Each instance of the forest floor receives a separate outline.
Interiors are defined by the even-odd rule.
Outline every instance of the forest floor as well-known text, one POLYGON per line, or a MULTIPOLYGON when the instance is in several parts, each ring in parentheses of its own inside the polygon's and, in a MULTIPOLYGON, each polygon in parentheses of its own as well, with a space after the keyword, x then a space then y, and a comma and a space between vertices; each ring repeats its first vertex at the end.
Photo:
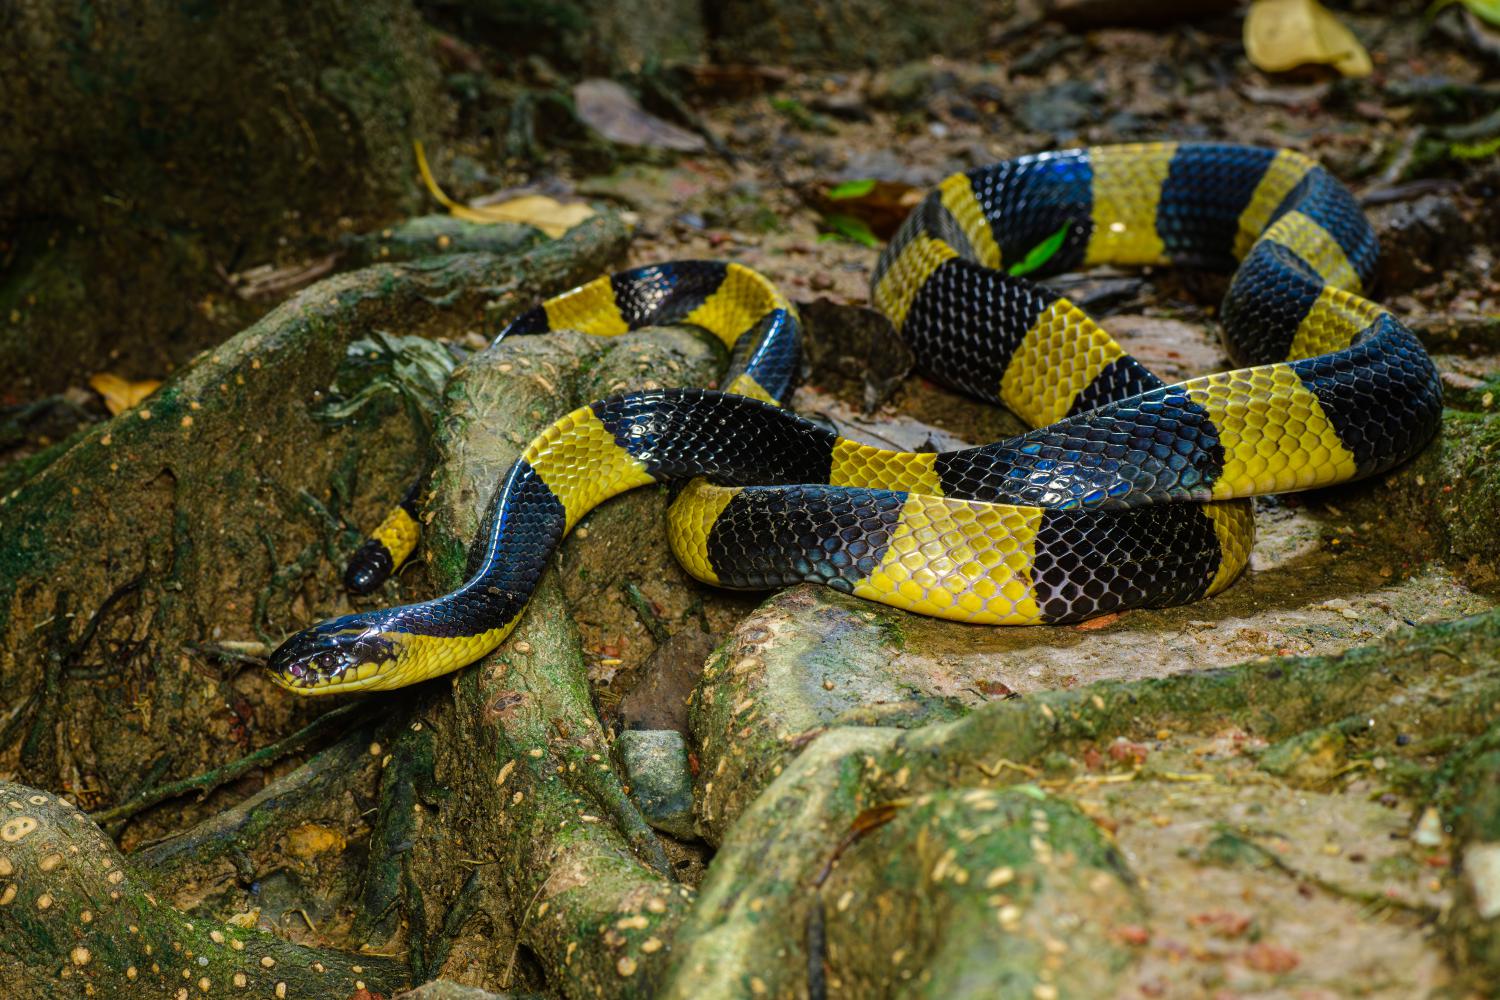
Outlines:
MULTIPOLYGON (((388 985, 437 978, 549 995, 885 995, 917 983, 929 995, 1281 998, 1479 996, 1500 968, 1500 810, 1493 790, 1500 686, 1500 406, 1500 160, 1495 59, 1416 21, 1353 18, 1377 62, 1374 77, 1266 76, 1246 63, 1237 35, 1212 30, 1036 27, 1004 36, 983 60, 929 59, 877 72, 805 72, 746 65, 671 76, 696 113, 669 130, 627 99, 612 112, 654 135, 643 145, 576 143, 506 162, 487 98, 457 99, 466 135, 432 158, 450 195, 501 203, 532 193, 591 203, 601 214, 569 236, 487 264, 398 261, 314 283, 322 253, 277 260, 282 307, 223 347, 190 360, 159 395, 112 418, 82 386, 7 438, 9 608, 7 682, 24 695, 6 710, 0 775, 68 795, 120 845, 147 899, 328 954, 362 951, 412 967, 379 971, 388 985), (719 592, 690 580, 666 549, 661 493, 622 497, 581 522, 520 631, 485 665, 408 697, 374 698, 277 758, 146 809, 144 794, 289 735, 324 711, 289 699, 246 666, 286 632, 328 615, 441 591, 497 472, 553 413, 627 387, 710 382, 719 357, 682 330, 653 331, 604 347, 568 337, 484 348, 496 320, 603 267, 687 258, 731 259, 763 272, 799 303, 865 304, 880 242, 920 194, 953 172, 1048 148, 1171 139, 1292 147, 1316 157, 1359 195, 1383 242, 1379 299, 1416 330, 1439 364, 1447 405, 1442 436, 1411 464, 1368 483, 1260 501, 1250 569, 1219 598, 1061 627, 985 629, 923 619, 804 586, 772 596, 719 592), (311 415, 352 378, 345 350, 375 330, 427 336, 461 359, 430 436, 438 454, 427 559, 370 600, 337 589, 338 562, 423 464, 427 433, 398 402, 376 402, 349 428, 311 415), (634 731, 673 731, 665 758, 633 759, 634 731), (689 789, 690 805, 645 801, 639 787, 689 789), (97 545, 120 537, 140 551, 99 559, 97 545)), ((859 441, 914 450, 979 444, 1020 432, 1019 421, 904 373, 900 361, 828 324, 812 331, 812 365, 790 404, 859 441)), ((1050 279, 1169 382, 1229 367, 1214 324, 1224 276, 1159 269, 1102 269, 1050 279)), ((447 377, 430 356, 394 378, 447 377)), ((128 345, 109 364, 136 374, 128 345)))

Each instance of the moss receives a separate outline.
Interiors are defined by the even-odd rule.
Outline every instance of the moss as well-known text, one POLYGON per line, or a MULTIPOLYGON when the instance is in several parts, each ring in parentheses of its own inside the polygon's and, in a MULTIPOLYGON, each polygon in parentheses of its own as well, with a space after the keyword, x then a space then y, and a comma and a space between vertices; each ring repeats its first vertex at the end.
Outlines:
POLYGON ((388 993, 410 981, 403 966, 384 958, 300 947, 261 931, 192 918, 158 901, 150 885, 86 816, 66 801, 11 782, 0 782, 0 934, 7 946, 0 964, 0 987, 7 995, 46 998, 131 995, 143 989, 167 997, 186 986, 194 995, 215 992, 268 1000, 282 996, 350 994, 363 987, 388 993))
POLYGON ((433 265, 381 265, 331 278, 307 290, 182 371, 146 403, 94 428, 0 502, 0 677, 24 707, 28 695, 49 685, 57 690, 19 718, 10 739, 40 749, 23 763, 24 780, 64 788, 63 775, 84 776, 94 802, 109 802, 140 776, 141 764, 171 754, 170 778, 202 771, 220 760, 234 720, 225 707, 243 698, 255 708, 254 729, 271 736, 296 729, 315 709, 305 702, 265 696, 269 685, 258 673, 235 679, 197 670, 184 648, 213 639, 276 639, 319 606, 338 599, 336 561, 353 539, 321 513, 350 468, 358 467, 357 489, 334 514, 357 524, 373 524, 419 471, 422 451, 411 424, 399 411, 334 427, 315 419, 315 405, 333 380, 348 343, 376 326, 452 336, 479 322, 488 309, 518 311, 539 295, 573 285, 608 267, 625 243, 619 221, 602 217, 524 254, 505 257, 477 254, 448 257, 433 265), (61 664, 90 669, 107 663, 96 683, 67 682, 61 664), (109 599, 139 580, 123 605, 109 599), (461 297, 440 307, 433 300, 457 291, 461 297), (136 622, 150 622, 149 632, 136 635, 136 622))
MULTIPOLYGON (((537 980, 566 996, 651 996, 664 970, 672 935, 692 896, 675 882, 661 845, 625 793, 604 728, 596 715, 578 635, 553 571, 547 571, 509 642, 477 666, 443 682, 414 708, 421 725, 443 734, 436 747, 435 780, 450 792, 437 807, 443 823, 416 822, 403 863, 411 874, 403 908, 408 946, 423 953, 425 971, 442 954, 478 956, 492 969, 515 968, 509 956, 522 947, 534 962, 493 984, 505 988, 537 980), (454 904, 458 890, 444 874, 479 864, 475 927, 438 928, 438 916, 454 904)), ((431 505, 429 568, 440 586, 456 585, 465 574, 464 548, 477 533, 490 496, 525 442, 552 420, 611 386, 671 375, 689 383, 708 379, 715 356, 694 337, 675 330, 602 339, 567 333, 510 341, 470 360, 450 382, 431 505)))
MULTIPOLYGON (((1301 761, 1337 733, 1351 739, 1357 728, 1360 750, 1399 759, 1410 739, 1440 733, 1464 739, 1485 733, 1500 705, 1500 611, 1400 633, 1376 645, 1337 656, 1284 659, 1158 679, 1105 683, 986 704, 959 719, 912 729, 835 727, 786 744, 776 764, 755 766, 756 781, 736 793, 746 805, 726 828, 697 905, 680 930, 664 997, 690 997, 736 991, 755 976, 772 996, 801 990, 818 906, 827 940, 834 941, 830 910, 847 894, 862 906, 844 943, 853 954, 840 972, 878 986, 892 972, 893 939, 866 949, 862 938, 879 937, 890 913, 922 956, 925 941, 966 940, 941 928, 949 891, 918 883, 910 858, 946 841, 957 846, 951 862, 972 878, 988 864, 984 836, 960 810, 949 826, 880 830, 889 839, 863 854, 871 817, 915 803, 984 802, 990 788, 1022 782, 1056 752, 1075 754, 1113 738, 1144 739, 1157 732, 1222 732, 1226 726, 1285 747, 1280 756, 1301 761), (843 892, 810 898, 806 892, 832 866, 843 892), (887 884, 903 889, 883 908, 878 901, 887 884)), ((926 996, 968 988, 942 979, 954 967, 992 993, 1031 988, 1046 959, 1031 951, 996 955, 992 938, 986 956, 958 957, 931 950, 928 964, 913 959, 909 989, 926 996)), ((1107 934, 1102 913, 1131 914, 1128 895, 1118 907, 1070 903, 1080 895, 1064 887, 1040 887, 1034 903, 1051 915, 1080 909, 1102 921, 1086 934, 1107 934)), ((1205 846, 1201 858, 1223 864, 1264 863, 1265 851, 1228 830, 1205 846)), ((1097 847, 1092 855, 1074 841, 1065 852, 1070 859, 1096 857, 1107 881, 1088 883, 1090 890, 1115 883, 1123 893, 1131 882, 1118 856, 1097 847)), ((732 684, 730 672, 705 673, 699 700, 732 684)), ((1107 947, 1096 952, 1111 970, 1125 957, 1107 947)), ((1141 780, 1174 781, 1169 769, 1145 772, 1141 780)), ((1048 831, 1065 823, 1051 806, 1044 810, 1048 831)), ((1046 803, 1035 788, 1021 785, 1013 794, 1046 803)), ((868 660, 852 656, 847 672, 872 669, 868 660)), ((703 738, 716 741, 728 734, 709 729, 703 738)))
POLYGON ((263 307, 227 293, 215 267, 296 263, 330 241, 346 223, 382 222, 415 205, 419 193, 410 140, 428 136, 442 124, 438 74, 421 21, 406 0, 334 1, 316 11, 283 0, 246 7, 218 4, 142 6, 125 0, 96 0, 88 5, 31 3, 15 6, 0 64, 0 103, 15 111, 7 121, 11 140, 0 153, 0 227, 45 216, 49 224, 29 228, 24 243, 37 249, 0 296, 22 299, 0 319, 0 369, 9 385, 26 375, 39 392, 82 382, 80 365, 120 350, 115 366, 130 377, 158 376, 245 324, 263 307))

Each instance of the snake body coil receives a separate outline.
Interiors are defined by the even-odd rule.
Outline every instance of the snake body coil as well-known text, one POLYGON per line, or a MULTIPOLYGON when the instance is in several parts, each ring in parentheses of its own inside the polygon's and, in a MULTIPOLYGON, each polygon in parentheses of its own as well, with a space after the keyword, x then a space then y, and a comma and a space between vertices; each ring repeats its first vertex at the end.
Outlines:
POLYGON ((925 198, 882 254, 872 282, 873 301, 894 322, 929 376, 978 397, 1001 402, 1038 429, 1012 440, 946 454, 899 453, 848 441, 780 408, 799 363, 797 312, 765 278, 737 264, 693 261, 649 266, 598 279, 519 316, 502 337, 569 328, 607 337, 650 324, 693 323, 720 337, 733 353, 726 391, 660 390, 607 398, 562 417, 530 444, 498 490, 463 587, 429 602, 336 618, 292 636, 270 659, 274 678, 305 694, 400 687, 465 666, 495 648, 513 628, 557 543, 586 512, 615 493, 655 481, 693 479, 670 510, 669 535, 674 552, 694 577, 723 586, 761 589, 810 580, 922 614, 989 625, 1067 622, 1114 610, 1182 603, 1218 593, 1244 568, 1254 529, 1246 497, 1319 487, 1380 473, 1414 454, 1437 430, 1441 401, 1437 373, 1417 340, 1388 311, 1358 294, 1373 275, 1378 248, 1373 232, 1346 188, 1301 153, 1229 145, 1157 143, 1040 154, 952 176, 925 198), (1098 263, 1183 264, 1236 270, 1220 315, 1238 369, 1165 386, 1068 300, 999 269, 1064 228, 1067 235, 1045 274, 1098 263))

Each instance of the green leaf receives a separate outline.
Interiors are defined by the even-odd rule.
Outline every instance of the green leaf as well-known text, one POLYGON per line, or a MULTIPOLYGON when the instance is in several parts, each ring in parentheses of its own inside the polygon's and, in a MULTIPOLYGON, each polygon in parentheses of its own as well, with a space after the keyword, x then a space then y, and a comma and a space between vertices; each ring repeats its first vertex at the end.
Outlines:
POLYGON ((835 200, 859 198, 869 194, 874 188, 876 184, 876 179, 860 179, 843 182, 831 189, 826 196, 831 200, 835 200))
POLYGON ((1454 142, 1449 145, 1449 154, 1455 158, 1465 160, 1479 160, 1486 159, 1500 152, 1500 135, 1487 140, 1473 143, 1454 142))
POLYGON ((1449 6, 1455 3, 1460 3, 1481 19, 1494 26, 1500 26, 1500 0, 1437 0, 1427 9, 1427 15, 1430 19, 1449 6))
POLYGON ((1061 248, 1072 225, 1072 220, 1068 220, 1063 226, 1041 243, 1031 249, 1023 259, 1009 268, 1008 273, 1013 276, 1021 276, 1037 270, 1049 261, 1061 248))
POLYGON ((842 238, 873 248, 880 247, 880 241, 865 222, 855 217, 841 214, 833 214, 825 217, 824 222, 832 231, 842 238))

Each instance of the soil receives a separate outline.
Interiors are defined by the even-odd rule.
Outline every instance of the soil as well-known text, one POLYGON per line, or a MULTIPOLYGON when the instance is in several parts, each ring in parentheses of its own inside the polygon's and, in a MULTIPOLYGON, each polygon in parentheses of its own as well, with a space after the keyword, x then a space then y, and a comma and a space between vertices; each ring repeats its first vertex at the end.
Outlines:
MULTIPOLYGON (((542 17, 527 6, 419 4, 437 26, 417 117, 448 123, 432 163, 450 195, 494 203, 533 193, 591 202, 601 214, 557 240, 524 225, 477 230, 438 215, 405 221, 413 197, 386 149, 367 232, 329 242, 335 216, 257 259, 263 319, 213 348, 214 323, 171 347, 135 339, 60 376, 17 381, 0 435, 5 707, 0 707, 0 935, 24 961, 0 962, 0 987, 33 996, 126 995, 157 949, 198 949, 210 979, 279 997, 271 967, 297 965, 296 995, 359 996, 437 980, 547 996, 1479 997, 1500 974, 1499 797, 1500 553, 1500 212, 1500 64, 1457 9, 1425 22, 1417 5, 1356 4, 1339 15, 1372 49, 1375 75, 1346 80, 1323 68, 1268 76, 1244 59, 1237 13, 1220 3, 1192 22, 1156 3, 1147 28, 1119 3, 997 4, 984 31, 949 47, 919 37, 951 29, 943 6, 918 5, 904 29, 883 24, 875 1, 806 5, 736 3, 719 21, 686 4, 666 42, 582 0, 554 9, 553 64, 515 52, 512 17, 542 17), (640 331, 608 342, 568 333, 485 346, 504 321, 541 296, 622 265, 707 256, 757 268, 820 319, 793 408, 872 445, 942 450, 1014 435, 1020 422, 921 379, 862 306, 882 240, 916 195, 951 173, 1006 157, 1080 144, 1217 139, 1295 148, 1318 158, 1361 197, 1385 250, 1377 296, 1420 333, 1444 377, 1444 430, 1419 458, 1375 481, 1255 502, 1257 535, 1247 573, 1216 599, 1059 627, 987 629, 920 618, 807 585, 771 595, 708 589, 675 564, 662 531, 670 489, 640 489, 587 515, 561 549, 515 635, 476 668, 392 695, 318 705, 290 700, 259 673, 257 661, 283 634, 328 615, 432 595, 456 583, 493 484, 533 433, 570 408, 627 389, 714 384, 723 351, 689 328, 640 331), (342 560, 430 456, 424 557, 373 597, 349 598, 337 584, 342 560), (686 741, 689 774, 631 775, 615 741, 621 728, 674 729, 686 741), (82 378, 91 369, 169 378, 158 394, 114 417, 82 378), (693 815, 662 833, 630 792, 644 781, 693 791, 693 815), (608 69, 609 122, 590 128, 577 78, 608 69), (863 65, 853 35, 817 49, 804 36, 839 26, 889 35, 863 65), (367 407, 327 416, 381 378, 367 407)), ((1173 381, 1229 366, 1215 329, 1224 276, 1157 267, 1052 277, 1155 372, 1173 381)), ((414 995, 469 995, 439 982, 414 995)))

